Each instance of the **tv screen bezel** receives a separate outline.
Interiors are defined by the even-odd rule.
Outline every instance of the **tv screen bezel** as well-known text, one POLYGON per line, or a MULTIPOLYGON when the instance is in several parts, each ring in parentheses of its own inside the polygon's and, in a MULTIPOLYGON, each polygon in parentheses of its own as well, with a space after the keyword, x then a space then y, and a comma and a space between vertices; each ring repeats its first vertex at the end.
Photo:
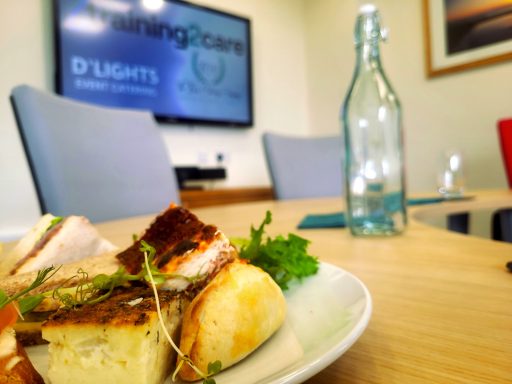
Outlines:
MULTIPOLYGON (((250 128, 254 126, 254 108, 253 97, 254 89, 253 85, 252 50, 252 25, 251 20, 247 17, 202 5, 195 4, 184 0, 163 0, 166 2, 193 8, 215 14, 241 21, 246 24, 247 54, 247 80, 248 88, 247 92, 248 104, 249 118, 247 122, 243 122, 219 119, 214 120, 201 118, 187 118, 179 116, 156 114, 150 110, 157 121, 163 123, 184 125, 219 126, 238 128, 250 128)), ((61 34, 59 14, 59 2, 64 0, 52 0, 53 10, 53 15, 54 59, 55 67, 54 82, 56 94, 66 97, 70 97, 63 94, 61 59, 62 54, 61 49, 61 34)), ((133 107, 125 107, 127 108, 134 109, 133 107)))

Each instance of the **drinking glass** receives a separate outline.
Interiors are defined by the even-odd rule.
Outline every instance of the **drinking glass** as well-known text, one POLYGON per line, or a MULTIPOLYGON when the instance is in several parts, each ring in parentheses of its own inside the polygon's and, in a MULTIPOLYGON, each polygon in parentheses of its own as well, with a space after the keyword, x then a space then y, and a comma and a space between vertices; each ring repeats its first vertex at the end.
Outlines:
POLYGON ((462 152, 458 150, 452 149, 444 152, 442 156, 438 176, 438 191, 445 199, 461 197, 463 196, 465 185, 464 164, 462 152))

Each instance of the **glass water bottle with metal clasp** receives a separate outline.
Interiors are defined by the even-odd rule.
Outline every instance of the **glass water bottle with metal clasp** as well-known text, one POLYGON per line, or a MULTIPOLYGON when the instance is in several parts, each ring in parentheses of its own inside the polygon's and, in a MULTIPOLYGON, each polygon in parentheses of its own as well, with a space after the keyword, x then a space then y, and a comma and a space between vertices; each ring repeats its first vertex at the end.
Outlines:
POLYGON ((346 154, 345 173, 347 222, 352 234, 357 236, 390 235, 401 233, 405 228, 407 222, 403 154, 403 145, 400 103, 383 70, 380 59, 379 44, 383 37, 381 29, 379 12, 374 5, 367 4, 360 7, 355 29, 356 65, 352 81, 343 104, 341 117, 346 154))

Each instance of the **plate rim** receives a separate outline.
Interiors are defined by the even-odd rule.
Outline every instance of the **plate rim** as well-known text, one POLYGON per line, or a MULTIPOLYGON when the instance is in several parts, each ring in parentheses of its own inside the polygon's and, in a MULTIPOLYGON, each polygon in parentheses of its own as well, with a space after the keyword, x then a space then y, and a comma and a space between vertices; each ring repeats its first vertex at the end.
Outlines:
POLYGON ((360 318, 356 323, 353 329, 333 346, 328 349, 325 353, 317 357, 307 364, 301 367, 295 371, 291 372, 283 377, 270 381, 261 380, 254 384, 298 384, 310 378, 324 369, 344 354, 359 338, 364 332, 368 326, 373 312, 373 300, 370 291, 362 281, 352 273, 334 264, 327 262, 320 262, 320 264, 336 270, 347 275, 356 282, 363 291, 366 302, 360 318))

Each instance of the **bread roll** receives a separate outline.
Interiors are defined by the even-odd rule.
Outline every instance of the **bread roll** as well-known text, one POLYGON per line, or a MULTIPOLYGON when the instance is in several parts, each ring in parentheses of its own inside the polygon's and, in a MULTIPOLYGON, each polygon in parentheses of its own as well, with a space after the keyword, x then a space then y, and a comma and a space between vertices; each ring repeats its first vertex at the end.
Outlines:
MULTIPOLYGON (((239 261, 236 261, 225 266, 209 284, 194 299, 185 312, 183 322, 180 345, 180 349, 184 354, 188 355, 198 368, 207 373, 208 363, 220 360, 224 369, 236 363, 255 350, 281 326, 285 318, 286 312, 286 302, 281 290, 268 274, 259 268, 239 261)), ((198 380, 198 376, 188 365, 184 364, 180 372, 180 377, 184 380, 189 381, 198 380)))

